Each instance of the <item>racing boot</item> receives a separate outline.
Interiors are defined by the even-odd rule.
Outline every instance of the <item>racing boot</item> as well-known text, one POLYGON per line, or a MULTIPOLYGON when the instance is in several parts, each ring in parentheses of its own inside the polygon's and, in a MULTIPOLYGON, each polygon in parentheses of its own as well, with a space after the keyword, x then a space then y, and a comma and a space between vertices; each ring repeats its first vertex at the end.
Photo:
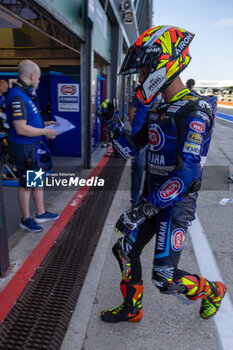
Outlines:
POLYGON ((200 317, 204 319, 208 319, 214 316, 217 312, 220 306, 222 300, 225 295, 226 291, 226 287, 223 283, 218 281, 216 282, 211 282, 204 278, 200 276, 192 275, 186 275, 178 280, 177 282, 183 285, 186 289, 184 293, 186 297, 190 300, 195 300, 200 298, 203 299, 201 304, 200 313, 200 317))
POLYGON ((120 286, 122 295, 123 295, 124 301, 120 306, 112 309, 107 310, 102 312, 100 317, 103 321, 111 323, 115 323, 124 321, 133 322, 140 322, 143 316, 143 314, 141 302, 144 288, 142 283, 133 284, 121 282, 120 286))

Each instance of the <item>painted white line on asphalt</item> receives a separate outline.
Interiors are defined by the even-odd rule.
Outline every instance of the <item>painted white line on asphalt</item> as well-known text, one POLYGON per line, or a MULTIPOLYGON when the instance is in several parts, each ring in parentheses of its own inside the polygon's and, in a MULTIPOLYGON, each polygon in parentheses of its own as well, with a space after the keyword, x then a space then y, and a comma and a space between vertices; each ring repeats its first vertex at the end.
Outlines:
POLYGON ((233 123, 233 117, 232 115, 228 115, 220 113, 217 113, 217 114, 216 118, 220 120, 223 120, 229 123, 233 123))
MULTIPOLYGON (((205 277, 210 280, 215 281, 220 281, 224 282, 211 249, 206 236, 203 228, 197 216, 189 230, 193 244, 194 250, 201 274, 204 278, 205 277)), ((218 312, 214 317, 214 320, 217 328, 220 341, 223 350, 233 349, 233 306, 229 294, 227 292, 221 304, 221 306, 218 312)))

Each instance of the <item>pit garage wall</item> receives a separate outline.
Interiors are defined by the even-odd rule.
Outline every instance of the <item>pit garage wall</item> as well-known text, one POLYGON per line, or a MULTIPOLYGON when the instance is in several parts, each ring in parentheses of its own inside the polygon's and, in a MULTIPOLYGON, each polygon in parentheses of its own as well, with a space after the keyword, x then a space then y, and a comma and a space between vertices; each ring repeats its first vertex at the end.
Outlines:
MULTIPOLYGON (((109 66, 111 62, 112 34, 112 25, 99 0, 69 0, 65 1, 61 0, 55 0, 51 1, 45 0, 34 0, 52 14, 79 37, 82 37, 86 40, 81 49, 81 74, 80 89, 82 96, 82 104, 81 108, 82 120, 82 131, 80 135, 83 138, 82 145, 83 152, 81 154, 84 159, 84 166, 89 168, 91 161, 91 151, 95 150, 102 140, 102 130, 98 119, 96 116, 96 108, 102 98, 106 97, 103 92, 107 90, 106 86, 106 82, 110 82, 108 75, 110 71, 109 66), (91 47, 90 52, 87 54, 92 56, 85 61, 85 48, 91 47), (98 57, 98 62, 95 61, 96 54, 98 57), (101 61, 101 69, 99 66, 99 61, 101 61), (88 100, 90 107, 86 106, 88 100), (90 97, 88 90, 91 90, 90 97)), ((65 150, 60 148, 59 155, 65 150)))
POLYGON ((49 12, 58 20, 62 23, 70 30, 80 37, 84 38, 85 34, 85 23, 86 1, 84 0, 33 0, 37 3, 43 7, 49 12))
MULTIPOLYGON (((101 78, 105 78, 105 84, 109 85, 103 89, 107 90, 106 97, 121 100, 121 93, 124 86, 122 79, 116 79, 122 59, 123 45, 123 35, 128 47, 129 43, 127 36, 131 31, 133 36, 137 36, 137 28, 135 18, 132 25, 127 25, 127 35, 122 23, 118 22, 122 20, 122 14, 119 8, 119 3, 112 0, 107 1, 97 0, 34 0, 52 14, 66 26, 81 38, 84 38, 85 42, 81 49, 81 76, 82 106, 82 136, 85 140, 82 142, 83 148, 84 164, 85 168, 90 166, 91 150, 95 149, 100 140, 99 133, 100 128, 95 113, 96 103, 92 103, 94 94, 96 99, 101 93, 99 88, 103 81, 101 78), (95 54, 97 54, 100 59, 101 57, 103 70, 96 66, 95 54), (87 57, 85 54, 85 46, 89 51, 87 57), (90 107, 84 106, 88 100, 90 104, 90 107), (95 90, 92 82, 95 81, 95 90), (99 69, 97 75, 95 69, 99 69)), ((120 103, 121 114, 124 116, 125 109, 124 103, 120 103)))

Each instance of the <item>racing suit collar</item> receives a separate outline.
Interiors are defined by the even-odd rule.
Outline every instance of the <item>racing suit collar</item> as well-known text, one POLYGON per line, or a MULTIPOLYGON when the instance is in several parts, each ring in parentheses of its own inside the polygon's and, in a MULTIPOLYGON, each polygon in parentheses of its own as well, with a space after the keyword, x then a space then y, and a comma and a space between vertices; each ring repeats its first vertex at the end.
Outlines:
POLYGON ((173 102, 181 98, 190 93, 190 90, 187 88, 184 89, 175 94, 169 101, 170 102, 168 103, 173 102))

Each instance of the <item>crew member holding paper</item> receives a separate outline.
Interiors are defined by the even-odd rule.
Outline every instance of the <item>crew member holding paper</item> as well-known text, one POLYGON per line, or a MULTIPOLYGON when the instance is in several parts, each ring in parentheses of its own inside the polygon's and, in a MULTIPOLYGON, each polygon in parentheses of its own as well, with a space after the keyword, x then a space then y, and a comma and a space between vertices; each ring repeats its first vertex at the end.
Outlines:
MULTIPOLYGON (((9 154, 15 162, 17 168, 20 185, 18 193, 18 199, 22 217, 19 227, 32 232, 38 232, 42 231, 42 227, 37 224, 47 221, 55 221, 60 215, 52 213, 45 210, 43 188, 27 188, 26 183, 26 174, 27 170, 38 170, 38 166, 36 160, 36 145, 41 141, 43 136, 54 139, 58 133, 53 129, 44 127, 40 116, 36 96, 36 90, 39 84, 41 72, 39 66, 35 63, 29 60, 24 60, 19 63, 18 70, 18 82, 14 83, 8 94, 6 104, 6 112, 8 121, 10 128, 8 139, 8 146, 9 154), (29 206, 31 190, 37 212, 34 221, 30 215, 30 210, 29 206)), ((46 122, 47 125, 56 122, 46 122)))

